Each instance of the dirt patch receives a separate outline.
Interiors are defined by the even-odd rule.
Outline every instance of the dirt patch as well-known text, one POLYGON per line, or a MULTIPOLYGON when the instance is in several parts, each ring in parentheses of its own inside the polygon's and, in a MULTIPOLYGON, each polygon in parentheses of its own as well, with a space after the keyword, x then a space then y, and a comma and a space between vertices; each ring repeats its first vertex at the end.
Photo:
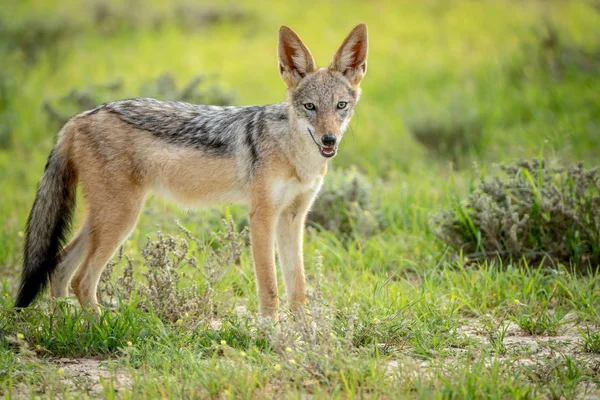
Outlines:
MULTIPOLYGON (((582 348, 582 338, 578 329, 586 326, 585 324, 570 320, 570 318, 566 316, 565 323, 561 328, 558 335, 531 335, 526 333, 512 321, 507 321, 505 326, 506 332, 503 342, 507 349, 507 354, 518 354, 523 357, 539 354, 540 357, 545 357, 554 352, 565 354, 584 354, 594 359, 594 354, 583 353, 582 348)), ((459 329, 461 333, 479 343, 489 345, 492 332, 479 321, 475 320, 466 320, 459 329)))
POLYGON ((111 391, 117 394, 127 388, 131 388, 132 384, 132 378, 124 371, 119 369, 113 364, 105 360, 60 358, 53 363, 64 372, 64 383, 68 385, 73 393, 82 394, 86 394, 92 397, 96 397, 111 391))

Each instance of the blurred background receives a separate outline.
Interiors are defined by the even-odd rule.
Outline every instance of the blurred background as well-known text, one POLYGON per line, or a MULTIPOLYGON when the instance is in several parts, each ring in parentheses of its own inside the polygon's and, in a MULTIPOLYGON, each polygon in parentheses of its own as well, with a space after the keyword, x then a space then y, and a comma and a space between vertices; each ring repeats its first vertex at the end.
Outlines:
MULTIPOLYGON (((584 161, 588 167, 598 164, 600 141, 600 3, 596 1, 368 1, 236 2, 109 0, 81 1, 6 0, 0 8, 0 247, 0 274, 10 278, 16 276, 20 261, 24 227, 46 159, 61 125, 72 115, 106 101, 143 96, 200 103, 251 105, 284 101, 286 87, 279 77, 276 54, 277 32, 281 23, 293 27, 311 50, 319 66, 326 66, 348 31, 360 21, 369 24, 369 69, 362 85, 363 93, 350 129, 333 164, 334 170, 320 204, 333 204, 337 191, 344 190, 344 177, 361 175, 360 187, 373 199, 354 198, 348 203, 355 213, 352 228, 364 219, 364 238, 373 238, 373 251, 386 251, 386 268, 426 259, 433 254, 428 222, 429 214, 445 205, 448 191, 467 192, 473 179, 495 163, 539 156, 565 161, 584 161)), ((244 209, 232 206, 189 214, 159 199, 152 199, 128 245, 133 252, 145 242, 145 236, 158 225, 170 227, 175 217, 201 236, 227 215, 244 224, 244 209)), ((314 226, 326 226, 335 216, 320 213, 318 203, 313 214, 314 226)), ((308 247, 321 248, 325 240, 337 240, 323 235, 318 239, 309 239, 308 247)))

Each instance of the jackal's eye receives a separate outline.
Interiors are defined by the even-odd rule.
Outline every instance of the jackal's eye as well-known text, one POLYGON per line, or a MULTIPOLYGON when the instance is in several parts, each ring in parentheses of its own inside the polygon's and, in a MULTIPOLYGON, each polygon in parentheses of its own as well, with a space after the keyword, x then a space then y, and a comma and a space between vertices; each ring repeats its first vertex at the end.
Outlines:
POLYGON ((347 106, 347 102, 341 101, 337 103, 337 109, 345 109, 347 106))
POLYGON ((302 105, 306 108, 304 109, 311 110, 315 110, 315 105, 312 103, 306 103, 302 105))

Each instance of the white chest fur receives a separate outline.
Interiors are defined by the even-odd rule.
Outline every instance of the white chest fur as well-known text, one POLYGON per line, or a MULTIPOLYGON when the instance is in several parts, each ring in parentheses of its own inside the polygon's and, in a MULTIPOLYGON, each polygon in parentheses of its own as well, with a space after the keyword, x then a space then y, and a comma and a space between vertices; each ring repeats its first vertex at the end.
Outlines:
POLYGON ((307 182, 301 182, 297 179, 281 180, 277 180, 273 182, 271 190, 274 203, 280 210, 287 207, 300 195, 314 197, 319 191, 323 181, 323 177, 319 177, 307 182))

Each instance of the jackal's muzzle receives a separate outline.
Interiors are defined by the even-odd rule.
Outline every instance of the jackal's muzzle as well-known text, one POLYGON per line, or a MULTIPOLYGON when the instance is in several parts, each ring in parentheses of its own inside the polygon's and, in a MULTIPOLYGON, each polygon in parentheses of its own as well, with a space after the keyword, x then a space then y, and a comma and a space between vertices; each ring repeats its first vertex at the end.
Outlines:
POLYGON ((312 131, 308 128, 309 133, 312 139, 317 146, 321 155, 327 158, 333 157, 337 151, 336 141, 337 143, 337 138, 334 134, 329 133, 321 137, 321 144, 316 140, 312 131))

